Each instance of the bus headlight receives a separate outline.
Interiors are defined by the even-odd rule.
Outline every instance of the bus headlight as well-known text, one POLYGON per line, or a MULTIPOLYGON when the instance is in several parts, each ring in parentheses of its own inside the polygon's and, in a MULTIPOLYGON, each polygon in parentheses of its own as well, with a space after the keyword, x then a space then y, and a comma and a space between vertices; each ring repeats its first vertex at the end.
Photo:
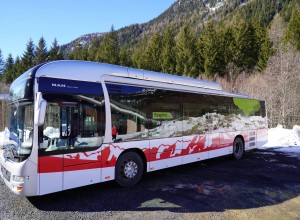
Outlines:
POLYGON ((22 176, 15 176, 14 174, 13 179, 13 181, 16 182, 24 182, 24 177, 22 176))

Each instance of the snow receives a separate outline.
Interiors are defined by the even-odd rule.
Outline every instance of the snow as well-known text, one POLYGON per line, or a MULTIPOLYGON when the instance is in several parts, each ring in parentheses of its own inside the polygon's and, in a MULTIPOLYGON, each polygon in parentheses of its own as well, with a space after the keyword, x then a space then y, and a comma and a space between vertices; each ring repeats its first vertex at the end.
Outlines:
MULTIPOLYGON (((296 125, 291 129, 286 129, 279 125, 275 128, 269 129, 268 136, 268 143, 261 147, 261 149, 266 149, 273 152, 283 152, 292 157, 296 157, 300 158, 300 126, 296 125)), ((192 118, 188 121, 184 121, 183 126, 184 130, 189 130, 197 123, 201 122, 207 124, 204 118, 192 118)), ((53 138, 59 138, 59 129, 50 127, 49 127, 44 130, 44 135, 53 138)), ((173 129, 179 125, 173 122, 174 123, 170 128, 170 125, 165 124, 157 129, 160 132, 164 131, 165 132, 169 132, 173 133, 177 129, 173 129)), ((79 138, 81 142, 91 142, 87 144, 97 145, 101 140, 97 136, 93 138, 89 138, 87 139, 83 138, 79 138)), ((7 136, 9 132, 2 131, 4 132, 0 132, 0 151, 5 141, 4 140, 9 138, 7 136)), ((253 117, 248 120, 257 122, 257 128, 264 126, 264 121, 259 117, 253 118, 253 117)), ((236 120, 234 120, 231 125, 231 126, 236 128, 240 126, 236 120)), ((215 113, 214 116, 218 116, 215 113)), ((246 125, 243 123, 244 127, 246 125)))
POLYGON ((266 148, 270 148, 279 147, 284 148, 291 147, 295 146, 300 148, 300 126, 295 125, 293 128, 294 129, 285 129, 280 125, 279 125, 275 128, 273 128, 269 129, 268 136, 268 143, 262 147, 266 148))
POLYGON ((205 5, 209 10, 210 11, 214 12, 220 8, 224 5, 226 1, 224 0, 218 0, 215 5, 214 7, 211 7, 210 3, 208 3, 205 5))
POLYGON ((291 129, 284 129, 283 126, 279 125, 275 128, 273 128, 269 129, 268 134, 268 143, 261 147, 261 149, 266 149, 277 152, 282 152, 286 154, 287 156, 300 158, 300 126, 296 125, 291 129))

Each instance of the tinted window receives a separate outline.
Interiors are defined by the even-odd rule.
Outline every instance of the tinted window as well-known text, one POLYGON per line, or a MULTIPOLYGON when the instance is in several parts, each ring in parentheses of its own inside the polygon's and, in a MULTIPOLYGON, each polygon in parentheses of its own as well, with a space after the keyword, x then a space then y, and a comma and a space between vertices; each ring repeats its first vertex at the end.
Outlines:
POLYGON ((149 129, 150 127, 149 134, 150 138, 160 138, 182 136, 182 115, 183 117, 182 110, 182 94, 181 92, 165 90, 155 89, 149 97, 150 106, 150 112, 148 113, 149 123, 149 129))
POLYGON ((46 101, 47 99, 47 106, 44 126, 39 128, 40 134, 40 154, 59 154, 67 152, 75 152, 92 150, 100 147, 103 141, 105 126, 105 112, 103 95, 95 96, 52 94, 44 94, 43 96, 46 101))
POLYGON ((148 138, 147 121, 148 95, 153 91, 149 89, 142 87, 112 84, 107 84, 107 87, 110 99, 111 109, 112 129, 113 141, 121 141, 136 140, 148 138))
POLYGON ((178 136, 182 136, 182 114, 181 93, 172 91, 134 86, 111 84, 107 84, 108 92, 110 97, 112 120, 112 130, 113 140, 117 141, 136 140, 151 138, 161 138, 178 136))

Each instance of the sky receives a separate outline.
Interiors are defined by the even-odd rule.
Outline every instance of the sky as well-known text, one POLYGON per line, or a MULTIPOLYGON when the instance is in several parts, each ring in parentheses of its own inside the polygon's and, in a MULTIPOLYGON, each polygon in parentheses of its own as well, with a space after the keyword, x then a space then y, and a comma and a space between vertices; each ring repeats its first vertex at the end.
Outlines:
POLYGON ((112 24, 116 30, 131 24, 142 23, 149 21, 159 15, 175 2, 175 0, 86 0, 82 1, 76 0, 68 0, 52 1, 38 0, 14 1, 4 0, 0 2, 0 48, 5 61, 10 52, 14 58, 22 55, 26 49, 26 45, 31 38, 36 46, 42 35, 46 41, 48 49, 56 38, 60 45, 66 44, 79 37, 85 34, 100 32, 106 32, 110 31, 112 24))

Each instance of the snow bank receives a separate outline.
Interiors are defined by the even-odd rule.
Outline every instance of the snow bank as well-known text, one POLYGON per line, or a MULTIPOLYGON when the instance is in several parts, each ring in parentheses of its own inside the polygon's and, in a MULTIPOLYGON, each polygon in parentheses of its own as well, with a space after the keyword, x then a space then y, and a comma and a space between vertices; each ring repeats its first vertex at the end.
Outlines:
POLYGON ((268 143, 262 147, 283 147, 300 146, 300 126, 295 125, 293 128, 294 129, 285 129, 280 125, 279 125, 275 128, 273 128, 269 129, 268 136, 268 143))
POLYGON ((269 129, 268 136, 268 143, 260 148, 265 149, 269 149, 273 151, 285 153, 287 156, 300 158, 300 126, 295 125, 292 129, 284 129, 283 126, 279 125, 275 128, 273 128, 269 129))

